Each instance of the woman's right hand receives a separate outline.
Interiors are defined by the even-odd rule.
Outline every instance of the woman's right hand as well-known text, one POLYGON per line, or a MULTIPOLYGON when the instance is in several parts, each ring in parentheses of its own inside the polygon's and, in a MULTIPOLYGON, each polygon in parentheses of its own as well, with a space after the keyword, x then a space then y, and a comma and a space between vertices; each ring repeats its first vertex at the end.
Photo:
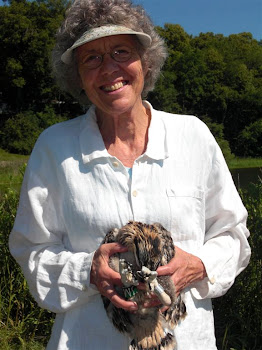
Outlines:
POLYGON ((137 304, 131 301, 127 301, 119 296, 116 292, 114 288, 115 284, 116 285, 122 286, 121 278, 120 274, 111 269, 108 264, 110 256, 116 253, 126 252, 127 248, 117 243, 108 243, 100 246, 98 250, 95 252, 91 269, 90 282, 96 286, 100 293, 109 299, 116 307, 125 309, 125 310, 133 312, 138 309, 137 304))

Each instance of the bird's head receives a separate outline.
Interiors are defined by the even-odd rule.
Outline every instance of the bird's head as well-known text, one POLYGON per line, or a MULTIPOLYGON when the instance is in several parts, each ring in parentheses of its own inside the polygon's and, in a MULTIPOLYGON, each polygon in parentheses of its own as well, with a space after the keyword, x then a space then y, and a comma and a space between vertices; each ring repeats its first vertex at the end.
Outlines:
POLYGON ((122 244, 127 247, 129 251, 133 252, 138 267, 140 270, 144 266, 153 271, 157 269, 161 262, 163 245, 162 241, 161 236, 158 229, 155 225, 149 225, 138 222, 130 222, 121 229, 120 229, 119 233, 118 242, 122 244))

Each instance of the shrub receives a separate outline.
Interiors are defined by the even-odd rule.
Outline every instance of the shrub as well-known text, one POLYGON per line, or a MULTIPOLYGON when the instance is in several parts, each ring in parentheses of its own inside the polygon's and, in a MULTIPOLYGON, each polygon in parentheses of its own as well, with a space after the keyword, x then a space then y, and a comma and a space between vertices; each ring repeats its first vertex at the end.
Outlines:
POLYGON ((32 347, 30 349, 41 349, 34 343, 34 339, 38 339, 45 344, 50 334, 52 324, 53 314, 38 307, 29 292, 29 290, 20 268, 11 255, 8 248, 8 237, 13 225, 16 213, 16 209, 18 204, 18 192, 8 189, 1 198, 0 213, 0 248, 1 246, 0 263, 1 268, 0 277, 0 327, 1 345, 0 349, 29 349, 25 344, 30 343, 32 347))
POLYGON ((220 124, 212 121, 208 116, 203 116, 205 117, 200 117, 200 118, 208 127, 215 138, 222 151, 225 158, 227 162, 228 163, 234 159, 234 155, 231 151, 229 143, 224 137, 224 128, 223 124, 220 124))
POLYGON ((59 115, 57 115, 52 107, 46 106, 43 112, 35 112, 31 110, 26 111, 19 113, 13 117, 9 118, 5 123, 2 132, 2 139, 1 146, 6 150, 12 153, 24 154, 26 155, 30 154, 37 139, 41 132, 45 129, 53 124, 66 120, 66 117, 59 115))
POLYGON ((262 118, 246 127, 245 128, 239 135, 237 140, 238 148, 237 148, 240 155, 248 157, 261 157, 262 155, 262 118))
POLYGON ((249 213, 248 226, 251 234, 249 240, 252 252, 251 260, 248 266, 237 278, 233 286, 224 297, 213 300, 218 346, 220 350, 228 350, 232 348, 239 350, 256 350, 261 349, 262 339, 261 329, 262 325, 261 317, 262 307, 261 289, 262 281, 262 259, 261 255, 262 247, 262 183, 255 185, 251 183, 248 191, 241 192, 242 199, 249 213))
POLYGON ((38 120, 35 115, 34 111, 29 111, 25 112, 22 112, 8 119, 5 123, 2 133, 2 147, 12 153, 26 154, 30 154, 31 151, 38 136, 42 130, 39 126, 38 120))

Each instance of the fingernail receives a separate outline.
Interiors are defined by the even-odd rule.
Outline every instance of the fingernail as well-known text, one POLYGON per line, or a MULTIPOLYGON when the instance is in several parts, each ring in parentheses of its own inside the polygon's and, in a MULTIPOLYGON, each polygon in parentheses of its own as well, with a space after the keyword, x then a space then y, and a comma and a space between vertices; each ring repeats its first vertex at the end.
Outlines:
POLYGON ((131 309, 129 310, 134 311, 138 309, 138 308, 137 304, 135 304, 129 308, 131 309))

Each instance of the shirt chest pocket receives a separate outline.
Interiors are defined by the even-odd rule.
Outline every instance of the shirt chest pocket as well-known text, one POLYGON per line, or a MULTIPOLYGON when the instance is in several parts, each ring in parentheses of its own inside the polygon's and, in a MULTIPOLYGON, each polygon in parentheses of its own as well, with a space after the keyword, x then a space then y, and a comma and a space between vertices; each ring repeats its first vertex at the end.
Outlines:
POLYGON ((167 195, 169 204, 170 216, 170 231, 172 232, 173 240, 176 242, 188 240, 201 241, 204 237, 205 228, 204 209, 204 192, 196 188, 177 188, 173 187, 167 189, 167 195))

